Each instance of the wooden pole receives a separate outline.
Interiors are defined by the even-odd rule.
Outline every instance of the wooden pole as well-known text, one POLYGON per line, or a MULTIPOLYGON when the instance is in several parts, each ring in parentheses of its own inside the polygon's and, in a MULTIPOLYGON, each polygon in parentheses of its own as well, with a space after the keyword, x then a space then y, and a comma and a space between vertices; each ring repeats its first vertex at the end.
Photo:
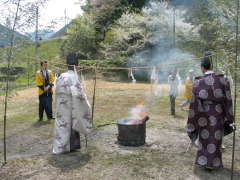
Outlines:
POLYGON ((16 10, 14 22, 11 34, 10 49, 9 48, 8 60, 7 58, 8 62, 7 77, 6 87, 5 102, 4 120, 4 166, 7 162, 6 153, 6 130, 7 114, 7 110, 8 94, 9 87, 10 75, 10 64, 12 56, 12 52, 14 36, 16 23, 18 18, 17 15, 18 17, 18 13, 20 2, 20 0, 18 0, 17 8, 16 10))
MULTIPOLYGON (((153 71, 153 68, 151 68, 151 76, 150 77, 151 81, 151 85, 150 98, 151 106, 150 107, 150 111, 152 114, 153 105, 153 101, 154 97, 152 96, 154 96, 153 87, 153 81, 155 80, 151 79, 155 77, 153 77, 152 77, 154 69, 153 71)), ((155 76, 155 74, 153 75, 155 76)))
POLYGON ((95 67, 94 71, 95 70, 94 85, 93 99, 92 104, 92 127, 93 125, 94 111, 95 101, 96 90, 97 76, 97 70, 95 67))
MULTIPOLYGON (((237 9, 236 26, 236 45, 235 43, 236 47, 235 61, 234 78, 234 85, 235 83, 234 88, 234 116, 233 121, 234 125, 236 121, 236 107, 237 89, 236 90, 237 86, 237 73, 236 73, 238 57, 238 36, 239 32, 238 34, 239 27, 238 29, 239 15, 239 0, 237 2, 237 9)), ((234 164, 235 148, 235 129, 233 132, 233 142, 232 155, 232 159, 231 176, 231 180, 233 180, 234 172, 234 164)))
POLYGON ((66 27, 67 24, 67 17, 66 8, 64 11, 65 24, 66 27))
POLYGON ((38 57, 38 5, 36 8, 36 23, 35 38, 35 54, 36 58, 35 67, 35 72, 37 72, 38 57))
POLYGON ((175 23, 176 19, 175 6, 173 6, 173 37, 174 35, 173 40, 173 46, 175 51, 176 45, 176 34, 175 36, 176 32, 175 34, 176 30, 176 21, 175 23))
POLYGON ((30 77, 30 68, 29 61, 30 61, 28 57, 27 62, 27 64, 28 68, 27 66, 28 72, 28 86, 30 83, 29 81, 30 77))

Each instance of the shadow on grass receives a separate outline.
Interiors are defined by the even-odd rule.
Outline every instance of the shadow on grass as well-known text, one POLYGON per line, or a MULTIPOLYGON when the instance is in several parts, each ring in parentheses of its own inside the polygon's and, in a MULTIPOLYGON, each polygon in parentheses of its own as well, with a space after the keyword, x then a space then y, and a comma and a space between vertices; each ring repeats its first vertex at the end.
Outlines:
POLYGON ((37 121, 34 123, 32 125, 33 128, 38 128, 42 126, 49 125, 53 122, 50 122, 55 120, 45 120, 47 121, 41 120, 43 121, 37 121))
MULTIPOLYGON (((194 170, 194 174, 201 180, 210 179, 208 180, 215 179, 231 179, 231 169, 227 168, 217 168, 213 170, 209 171, 210 170, 205 170, 205 168, 204 167, 196 166, 195 166, 194 170)), ((240 173, 236 172, 234 172, 233 176, 233 180, 238 180, 240 176, 240 173)))
POLYGON ((8 162, 3 162, 0 167, 0 172, 2 170, 7 163, 8 162))
POLYGON ((177 131, 184 133, 188 134, 187 133, 187 132, 186 128, 178 128, 177 131))
POLYGON ((177 115, 173 115, 174 118, 181 119, 185 119, 186 117, 185 116, 177 115))
POLYGON ((77 169, 82 167, 88 163, 91 159, 91 157, 89 154, 85 153, 86 154, 79 152, 81 151, 75 151, 77 152, 72 152, 65 154, 56 155, 52 155, 48 160, 49 164, 55 167, 60 169, 63 172, 68 172, 74 169, 77 169))

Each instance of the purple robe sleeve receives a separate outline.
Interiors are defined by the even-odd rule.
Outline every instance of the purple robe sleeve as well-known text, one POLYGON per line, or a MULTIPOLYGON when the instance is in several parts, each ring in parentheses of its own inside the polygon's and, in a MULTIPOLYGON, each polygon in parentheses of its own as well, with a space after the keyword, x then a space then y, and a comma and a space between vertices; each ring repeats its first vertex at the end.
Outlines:
POLYGON ((224 124, 229 125, 232 123, 233 123, 233 108, 232 103, 231 92, 229 83, 226 78, 226 82, 227 82, 224 86, 224 92, 226 97, 224 103, 224 124))
POLYGON ((198 99, 197 92, 196 94, 197 88, 195 87, 193 87, 192 92, 192 96, 190 102, 188 117, 187 126, 187 131, 189 138, 193 141, 197 138, 198 130, 200 129, 200 125, 198 123, 198 119, 203 118, 204 114, 203 113, 204 111, 201 105, 201 101, 202 100, 198 99))

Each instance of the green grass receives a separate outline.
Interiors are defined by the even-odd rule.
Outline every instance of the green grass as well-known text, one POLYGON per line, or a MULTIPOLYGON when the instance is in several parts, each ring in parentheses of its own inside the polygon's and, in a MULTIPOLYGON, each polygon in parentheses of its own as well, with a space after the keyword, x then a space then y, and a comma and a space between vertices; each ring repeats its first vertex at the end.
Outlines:
MULTIPOLYGON (((136 106, 141 98, 144 97, 146 90, 136 89, 114 89, 97 89, 97 92, 95 101, 93 123, 94 126, 118 121, 129 117, 129 113, 131 109, 136 106)), ((173 130, 179 127, 178 121, 182 122, 187 120, 187 112, 180 111, 179 104, 185 100, 182 96, 178 96, 176 100, 176 107, 177 115, 174 117, 178 119, 177 121, 168 115, 170 109, 169 105, 170 105, 168 96, 163 96, 161 97, 154 97, 152 100, 154 101, 146 100, 145 105, 149 110, 149 116, 150 118, 147 123, 147 128, 157 128, 164 129, 173 130), (161 123, 161 119, 169 120, 163 124, 161 123)), ((8 104, 8 128, 12 128, 16 125, 26 124, 33 121, 36 121, 38 117, 38 100, 36 94, 36 99, 29 101, 28 104, 16 104, 12 103, 8 104)), ((51 122, 49 125, 47 121, 43 121, 35 124, 34 127, 38 127, 38 125, 45 125, 51 127, 54 125, 51 122)), ((36 87, 34 85, 18 87, 17 86, 16 90, 23 90, 29 88, 36 87)), ((90 103, 92 104, 92 89, 88 89, 87 94, 89 98, 90 103)), ((0 110, 3 111, 4 110, 4 106, 0 106, 0 110)), ((237 107, 237 114, 240 111, 239 106, 237 107)), ((42 133, 43 136, 48 136, 48 134, 42 133)), ((3 125, 3 121, 1 121, 0 125, 3 125)), ((236 122, 240 121, 238 117, 236 122)), ((1 93, 4 94, 4 92, 1 93)))
MULTIPOLYGON (((20 90, 24 90, 30 88, 36 87, 36 85, 34 84, 30 84, 28 85, 24 83, 18 84, 20 83, 16 84, 17 83, 13 84, 11 85, 13 86, 10 86, 8 91, 10 96, 14 96, 15 92, 20 90)), ((0 96, 5 96, 6 92, 6 90, 4 87, 0 92, 0 96)), ((5 86, 6 84, 7 83, 3 83, 1 84, 5 86)))
POLYGON ((17 163, 18 164, 36 164, 34 165, 38 164, 38 161, 34 159, 18 159, 16 160, 9 160, 8 163, 11 164, 12 163, 13 164, 17 163))
MULTIPOLYGON (((177 164, 169 158, 169 154, 163 152, 162 151, 160 157, 158 151, 147 151, 149 150, 141 151, 140 150, 135 152, 135 154, 130 154, 112 155, 112 153, 105 154, 105 156, 107 156, 102 159, 102 166, 107 167, 116 166, 116 165, 126 168, 124 169, 128 169, 131 176, 137 179, 140 178, 146 179, 150 179, 152 176, 151 172, 145 170, 147 169, 156 168, 160 170, 168 166, 178 166, 178 164, 177 164)), ((174 159, 174 155, 171 155, 173 159, 174 159)))

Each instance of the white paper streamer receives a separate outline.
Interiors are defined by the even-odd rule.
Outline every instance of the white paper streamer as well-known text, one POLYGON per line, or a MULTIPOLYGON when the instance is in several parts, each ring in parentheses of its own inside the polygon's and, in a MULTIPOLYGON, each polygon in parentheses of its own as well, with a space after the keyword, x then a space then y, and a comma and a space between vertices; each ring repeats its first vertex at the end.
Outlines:
POLYGON ((84 77, 82 73, 82 69, 81 72, 81 82, 84 87, 86 87, 86 81, 85 83, 84 77))
POLYGON ((155 75, 156 77, 155 73, 156 75, 155 71, 155 67, 154 67, 151 74, 151 80, 155 80, 155 75))
POLYGON ((56 82, 58 78, 57 75, 57 73, 55 73, 54 76, 54 84, 53 82, 54 86, 54 91, 56 87, 56 82))
POLYGON ((75 65, 74 66, 74 70, 75 76, 74 77, 75 79, 73 80, 77 81, 78 80, 78 76, 77 71, 75 65))
POLYGON ((156 86, 155 89, 155 96, 160 97, 162 96, 162 87, 160 86, 156 86))
POLYGON ((132 78, 132 83, 135 84, 136 82, 136 80, 133 75, 132 70, 131 71, 131 75, 130 75, 132 78))
POLYGON ((177 77, 179 82, 179 86, 182 86, 182 81, 180 75, 179 77, 179 72, 177 71, 176 77, 177 77))

